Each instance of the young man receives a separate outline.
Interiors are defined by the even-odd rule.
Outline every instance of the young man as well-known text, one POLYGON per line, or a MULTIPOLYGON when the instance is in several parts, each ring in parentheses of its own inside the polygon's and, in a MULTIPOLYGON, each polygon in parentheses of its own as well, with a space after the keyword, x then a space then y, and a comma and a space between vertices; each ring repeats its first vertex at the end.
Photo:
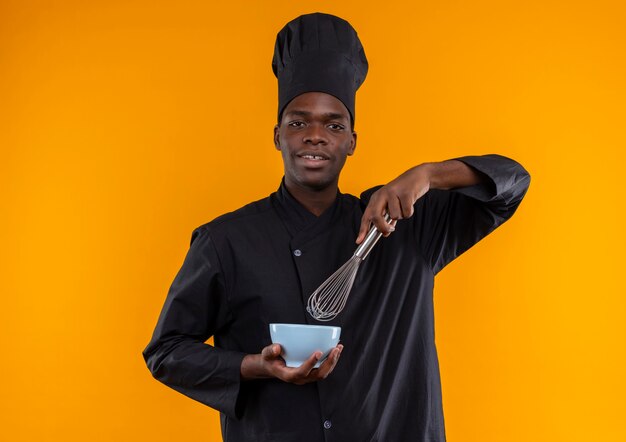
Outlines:
POLYGON ((276 193, 194 229, 190 250, 171 287, 152 338, 143 355, 154 377, 172 388, 221 412, 222 434, 225 441, 445 441, 439 372, 434 338, 433 299, 434 277, 442 268, 513 215, 528 188, 530 176, 517 162, 497 155, 467 157, 436 163, 424 163, 412 168, 388 184, 365 191, 360 198, 338 192, 338 178, 348 156, 354 154, 357 136, 353 129, 355 93, 367 74, 367 61, 357 34, 346 21, 326 14, 309 14, 291 21, 278 34, 273 65, 279 84, 279 124, 275 127, 274 142, 284 161, 284 179, 276 193), (342 326, 342 341, 317 370, 313 368, 321 354, 313 354, 300 368, 285 367, 279 344, 271 345, 269 323, 317 323, 306 311, 307 297, 331 274, 350 257, 372 224, 388 237, 380 241, 361 266, 344 312, 328 324, 342 326), (394 221, 388 225, 383 219, 386 211, 394 221), (204 343, 213 335, 215 347, 204 343))

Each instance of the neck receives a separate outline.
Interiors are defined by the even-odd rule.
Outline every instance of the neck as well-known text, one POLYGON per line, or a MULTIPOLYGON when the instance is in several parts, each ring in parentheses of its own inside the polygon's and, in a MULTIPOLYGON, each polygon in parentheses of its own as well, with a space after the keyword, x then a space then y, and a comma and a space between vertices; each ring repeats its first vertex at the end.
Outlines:
POLYGON ((313 189, 301 186, 294 183, 290 183, 286 178, 285 183, 287 189, 292 196, 310 212, 317 216, 319 216, 334 203, 337 196, 338 189, 338 185, 336 182, 322 189, 313 189))

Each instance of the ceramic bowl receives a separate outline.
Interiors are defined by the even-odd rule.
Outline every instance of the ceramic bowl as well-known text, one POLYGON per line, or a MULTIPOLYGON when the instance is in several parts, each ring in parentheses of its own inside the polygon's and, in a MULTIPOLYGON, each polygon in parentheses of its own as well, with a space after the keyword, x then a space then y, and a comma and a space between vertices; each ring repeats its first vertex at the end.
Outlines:
POLYGON ((319 351, 323 353, 321 358, 314 367, 318 368, 331 351, 338 343, 340 338, 341 328, 334 326, 311 325, 299 324, 273 323, 270 326, 270 332, 272 343, 280 344, 283 350, 282 356, 288 367, 298 367, 308 359, 314 352, 319 351))

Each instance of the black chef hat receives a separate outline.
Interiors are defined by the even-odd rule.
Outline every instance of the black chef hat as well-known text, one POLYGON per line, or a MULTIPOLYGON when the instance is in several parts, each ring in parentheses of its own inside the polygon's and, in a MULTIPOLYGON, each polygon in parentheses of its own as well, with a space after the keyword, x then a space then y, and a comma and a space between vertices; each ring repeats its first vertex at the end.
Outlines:
POLYGON ((356 91, 365 79, 369 67, 363 48, 355 30, 347 21, 332 15, 320 13, 301 15, 285 25, 277 36, 272 65, 273 71, 278 80, 279 98, 278 116, 279 120, 286 105, 298 95, 308 92, 323 92, 335 96, 344 104, 350 113, 354 125, 356 91))

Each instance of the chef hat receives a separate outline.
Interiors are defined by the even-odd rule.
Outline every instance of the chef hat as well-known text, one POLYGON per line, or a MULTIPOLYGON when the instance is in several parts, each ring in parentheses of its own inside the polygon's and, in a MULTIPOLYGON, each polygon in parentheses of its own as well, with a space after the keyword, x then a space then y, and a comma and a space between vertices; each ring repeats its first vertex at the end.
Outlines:
POLYGON ((286 105, 297 96, 307 92, 322 92, 335 96, 344 104, 350 113, 354 125, 356 91, 365 79, 368 69, 368 64, 363 48, 355 30, 347 21, 332 15, 320 13, 313 13, 300 16, 286 24, 277 36, 272 64, 273 71, 278 80, 279 98, 278 116, 279 120, 286 105))

